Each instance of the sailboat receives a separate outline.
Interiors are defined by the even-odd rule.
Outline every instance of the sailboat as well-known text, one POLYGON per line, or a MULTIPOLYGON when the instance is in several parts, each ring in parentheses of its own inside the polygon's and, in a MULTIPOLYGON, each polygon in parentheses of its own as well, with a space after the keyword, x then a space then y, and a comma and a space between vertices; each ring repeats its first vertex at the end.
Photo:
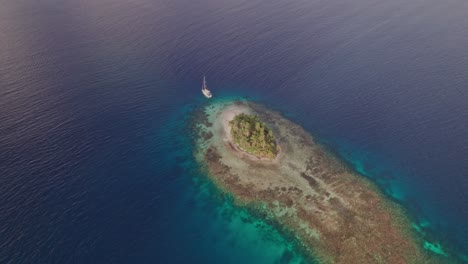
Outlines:
POLYGON ((211 91, 209 91, 207 86, 206 84, 206 80, 205 75, 203 79, 202 91, 203 95, 207 98, 211 98, 212 96, 212 95, 211 91))

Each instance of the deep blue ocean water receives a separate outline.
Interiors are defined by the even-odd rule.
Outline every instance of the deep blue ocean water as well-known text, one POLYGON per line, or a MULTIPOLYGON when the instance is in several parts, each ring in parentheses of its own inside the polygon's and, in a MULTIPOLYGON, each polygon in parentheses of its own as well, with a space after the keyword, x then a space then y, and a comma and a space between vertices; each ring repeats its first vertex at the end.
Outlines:
POLYGON ((200 92, 200 80, 205 73, 216 98, 249 97, 281 112, 304 127, 361 173, 378 184, 387 195, 404 206, 418 228, 433 243, 442 243, 444 251, 454 250, 468 257, 468 31, 468 3, 462 0, 437 1, 433 0, 310 0, 228 0, 224 1, 154 0, 0 0, 0 263, 301 263, 302 255, 292 239, 250 212, 234 206, 229 198, 221 197, 198 170, 192 156, 189 120, 194 109, 206 103, 200 92))

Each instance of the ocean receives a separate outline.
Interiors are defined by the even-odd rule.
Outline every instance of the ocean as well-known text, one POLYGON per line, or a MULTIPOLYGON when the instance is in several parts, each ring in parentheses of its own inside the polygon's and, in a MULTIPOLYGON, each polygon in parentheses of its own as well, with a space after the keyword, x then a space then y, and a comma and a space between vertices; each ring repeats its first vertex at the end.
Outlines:
POLYGON ((199 91, 204 74, 216 100, 248 98, 274 109, 301 125, 327 147, 365 177, 376 183, 385 195, 405 208, 417 231, 427 240, 423 246, 437 254, 454 252, 468 263, 468 72, 468 2, 461 0, 436 1, 432 0, 387 1, 381 0, 235 0, 216 1, 164 0, 2 0, 0 11, 0 227, 0 263, 303 263, 305 259, 294 239, 253 212, 236 206, 231 198, 220 194, 200 171, 192 156, 191 113, 208 102, 199 91))

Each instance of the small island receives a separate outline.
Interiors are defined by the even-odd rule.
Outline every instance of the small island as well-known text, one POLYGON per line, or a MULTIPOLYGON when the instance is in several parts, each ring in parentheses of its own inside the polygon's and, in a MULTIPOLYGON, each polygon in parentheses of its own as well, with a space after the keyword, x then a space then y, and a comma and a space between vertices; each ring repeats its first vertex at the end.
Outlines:
POLYGON ((273 132, 262 122, 261 122, 257 116, 242 113, 235 116, 233 120, 230 121, 232 138, 239 148, 253 155, 260 157, 274 159, 279 151, 279 148, 273 135, 273 132))
POLYGON ((262 106, 248 101, 214 102, 194 113, 195 157, 208 176, 220 190, 232 196, 237 204, 248 207, 279 226, 286 232, 292 235, 307 254, 323 263, 452 263, 449 259, 431 254, 423 248, 423 241, 411 227, 411 222, 399 205, 393 202, 380 193, 378 188, 316 142, 314 138, 300 126, 288 120, 281 115, 262 106))

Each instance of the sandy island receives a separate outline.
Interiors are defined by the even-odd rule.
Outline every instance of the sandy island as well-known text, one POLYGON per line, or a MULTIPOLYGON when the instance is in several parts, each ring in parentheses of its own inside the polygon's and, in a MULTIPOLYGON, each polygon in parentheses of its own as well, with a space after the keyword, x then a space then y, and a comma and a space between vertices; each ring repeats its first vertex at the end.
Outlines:
POLYGON ((301 127, 289 121, 280 115, 256 104, 240 102, 218 103, 206 108, 202 115, 198 115, 198 124, 199 134, 195 156, 206 168, 210 176, 221 189, 232 194, 238 203, 255 208, 293 234, 304 248, 312 257, 320 260, 324 263, 441 263, 441 260, 423 250, 420 243, 412 233, 409 221, 397 205, 383 198, 374 185, 348 168, 345 164, 326 151, 301 127), (277 157, 273 160, 258 158, 239 149, 232 141, 229 122, 239 113, 255 114, 272 129, 281 149, 277 157))

